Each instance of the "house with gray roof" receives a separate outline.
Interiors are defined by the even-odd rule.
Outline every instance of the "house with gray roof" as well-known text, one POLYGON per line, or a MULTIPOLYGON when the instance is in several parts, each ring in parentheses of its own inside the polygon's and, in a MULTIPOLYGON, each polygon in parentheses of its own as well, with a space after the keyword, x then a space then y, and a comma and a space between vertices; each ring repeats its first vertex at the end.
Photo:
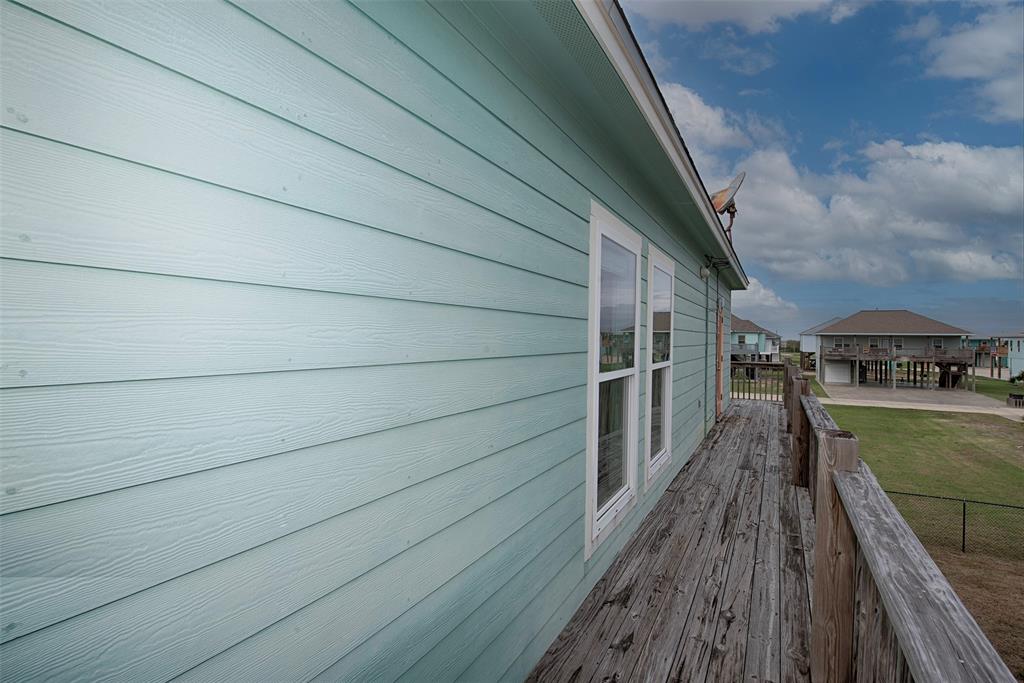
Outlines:
POLYGON ((974 351, 967 346, 968 331, 908 310, 862 310, 850 316, 824 324, 804 333, 815 337, 818 362, 816 370, 819 382, 833 384, 877 384, 894 387, 899 384, 932 388, 967 388, 968 374, 974 366, 974 351))
POLYGON ((777 333, 769 330, 754 322, 731 314, 731 355, 738 360, 780 361, 781 336, 777 333))

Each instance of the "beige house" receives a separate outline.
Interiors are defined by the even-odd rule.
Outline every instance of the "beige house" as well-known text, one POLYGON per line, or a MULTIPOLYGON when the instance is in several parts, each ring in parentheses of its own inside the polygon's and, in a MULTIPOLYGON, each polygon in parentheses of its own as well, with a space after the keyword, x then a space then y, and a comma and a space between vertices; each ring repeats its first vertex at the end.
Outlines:
POLYGON ((974 359, 973 349, 967 348, 968 331, 907 310, 864 310, 821 327, 815 333, 818 362, 816 371, 819 382, 833 384, 876 384, 894 387, 898 384, 931 388, 966 388, 974 359))

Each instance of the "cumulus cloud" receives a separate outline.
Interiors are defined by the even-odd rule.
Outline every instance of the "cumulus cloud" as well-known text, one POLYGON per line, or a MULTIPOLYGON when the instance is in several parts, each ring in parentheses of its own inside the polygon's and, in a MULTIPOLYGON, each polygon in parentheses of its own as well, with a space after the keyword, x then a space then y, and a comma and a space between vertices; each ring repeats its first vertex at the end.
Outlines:
MULTIPOLYGON (((1020 121, 1024 118, 1024 5, 1014 4, 981 12, 973 22, 956 25, 947 34, 930 36, 925 47, 925 55, 928 61, 927 76, 974 81, 981 106, 978 112, 982 118, 995 122, 1020 121)), ((917 32, 924 38, 927 26, 917 32)), ((905 35, 917 37, 912 29, 905 35)))
POLYGON ((641 43, 641 50, 648 64, 655 75, 659 76, 668 71, 673 61, 662 53, 660 44, 656 39, 650 41, 641 43))
POLYGON ((734 292, 732 299, 732 305, 734 312, 741 317, 748 318, 761 319, 765 325, 777 325, 796 318, 798 311, 796 304, 781 297, 772 289, 766 286, 757 278, 751 277, 747 290, 734 292))
POLYGON ((628 0, 627 5, 630 12, 643 17, 655 26, 670 24, 681 25, 693 30, 701 30, 713 24, 730 24, 738 26, 750 33, 771 33, 779 30, 781 22, 808 13, 822 13, 835 23, 853 15, 862 3, 849 0, 759 0, 755 2, 748 0, 722 0, 698 2, 680 2, 676 0, 628 0))
POLYGON ((740 119, 729 113, 723 108, 707 104, 696 92, 678 83, 665 83, 660 86, 663 95, 684 140, 700 172, 715 173, 721 170, 721 161, 715 154, 716 150, 743 148, 749 148, 752 144, 751 138, 742 130, 740 119))
POLYGON ((917 21, 901 27, 896 31, 896 37, 901 40, 921 40, 930 38, 935 36, 940 32, 941 24, 937 16, 930 13, 920 17, 917 21))
POLYGON ((767 47, 759 49, 740 44, 737 40, 733 29, 727 29, 724 36, 708 39, 704 44, 701 56, 705 59, 717 62, 721 68, 743 75, 752 76, 762 72, 774 66, 777 61, 771 49, 767 47))
POLYGON ((1019 276, 1019 259, 1015 259, 1009 254, 993 254, 976 246, 965 248, 936 248, 912 250, 911 255, 922 271, 934 277, 966 281, 981 279, 1012 279, 1019 276))
POLYGON ((1024 216, 1024 148, 969 147, 960 143, 942 142, 911 145, 891 140, 870 145, 859 152, 867 167, 862 174, 839 172, 819 176, 795 167, 787 153, 779 149, 756 150, 736 165, 747 171, 747 180, 737 197, 739 212, 733 238, 741 256, 754 260, 773 273, 790 278, 853 281, 876 285, 893 284, 919 278, 974 280, 1020 277, 1024 216))

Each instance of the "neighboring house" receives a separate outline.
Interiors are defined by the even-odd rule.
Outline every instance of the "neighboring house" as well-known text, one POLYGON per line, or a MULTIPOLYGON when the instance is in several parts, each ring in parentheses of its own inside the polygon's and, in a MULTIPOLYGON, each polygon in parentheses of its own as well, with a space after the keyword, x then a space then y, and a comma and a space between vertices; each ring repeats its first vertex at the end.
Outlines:
POLYGON ((1009 371, 1009 377, 1015 377, 1022 372, 1024 372, 1024 332, 1020 332, 1005 336, 999 338, 1000 343, 1006 346, 1007 354, 1005 358, 1005 366, 1009 371))
POLYGON ((842 319, 841 317, 835 317, 823 323, 814 326, 800 333, 800 367, 807 370, 812 369, 812 358, 816 363, 816 354, 818 350, 819 342, 817 335, 818 331, 842 319))
POLYGON ((2 253, 0 407, 3 431, 0 659, 5 680, 309 680, 523 679, 611 563, 728 404, 728 321, 731 295, 748 282, 619 8, 612 3, 284 3, 29 3, 2 5, 2 253))
POLYGON ((780 361, 781 336, 751 321, 732 314, 730 327, 731 333, 731 352, 734 358, 741 360, 780 361))
POLYGON ((968 369, 974 366, 974 353, 966 344, 969 331, 905 310, 877 310, 864 310, 821 327, 813 333, 818 341, 817 377, 823 383, 845 384, 874 382, 887 386, 895 386, 900 368, 906 369, 906 383, 918 386, 934 386, 931 370, 939 372, 938 386, 965 386, 968 369))
POLYGON ((1006 344, 1003 337, 997 336, 970 336, 967 341, 967 347, 974 351, 974 366, 995 369, 1007 368, 1007 356, 1000 353, 1006 344))

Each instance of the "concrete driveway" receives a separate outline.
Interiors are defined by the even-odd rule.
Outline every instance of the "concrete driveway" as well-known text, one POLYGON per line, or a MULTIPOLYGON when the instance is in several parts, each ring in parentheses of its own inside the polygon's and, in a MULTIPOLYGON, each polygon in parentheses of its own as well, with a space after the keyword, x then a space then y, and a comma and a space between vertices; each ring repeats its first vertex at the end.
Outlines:
POLYGON ((852 385, 827 384, 823 387, 829 395, 829 399, 822 399, 823 404, 859 405, 865 406, 944 411, 951 412, 968 412, 993 414, 1017 421, 1024 421, 1024 409, 1011 408, 993 398, 969 391, 957 390, 902 388, 890 389, 871 386, 856 387, 852 385))

